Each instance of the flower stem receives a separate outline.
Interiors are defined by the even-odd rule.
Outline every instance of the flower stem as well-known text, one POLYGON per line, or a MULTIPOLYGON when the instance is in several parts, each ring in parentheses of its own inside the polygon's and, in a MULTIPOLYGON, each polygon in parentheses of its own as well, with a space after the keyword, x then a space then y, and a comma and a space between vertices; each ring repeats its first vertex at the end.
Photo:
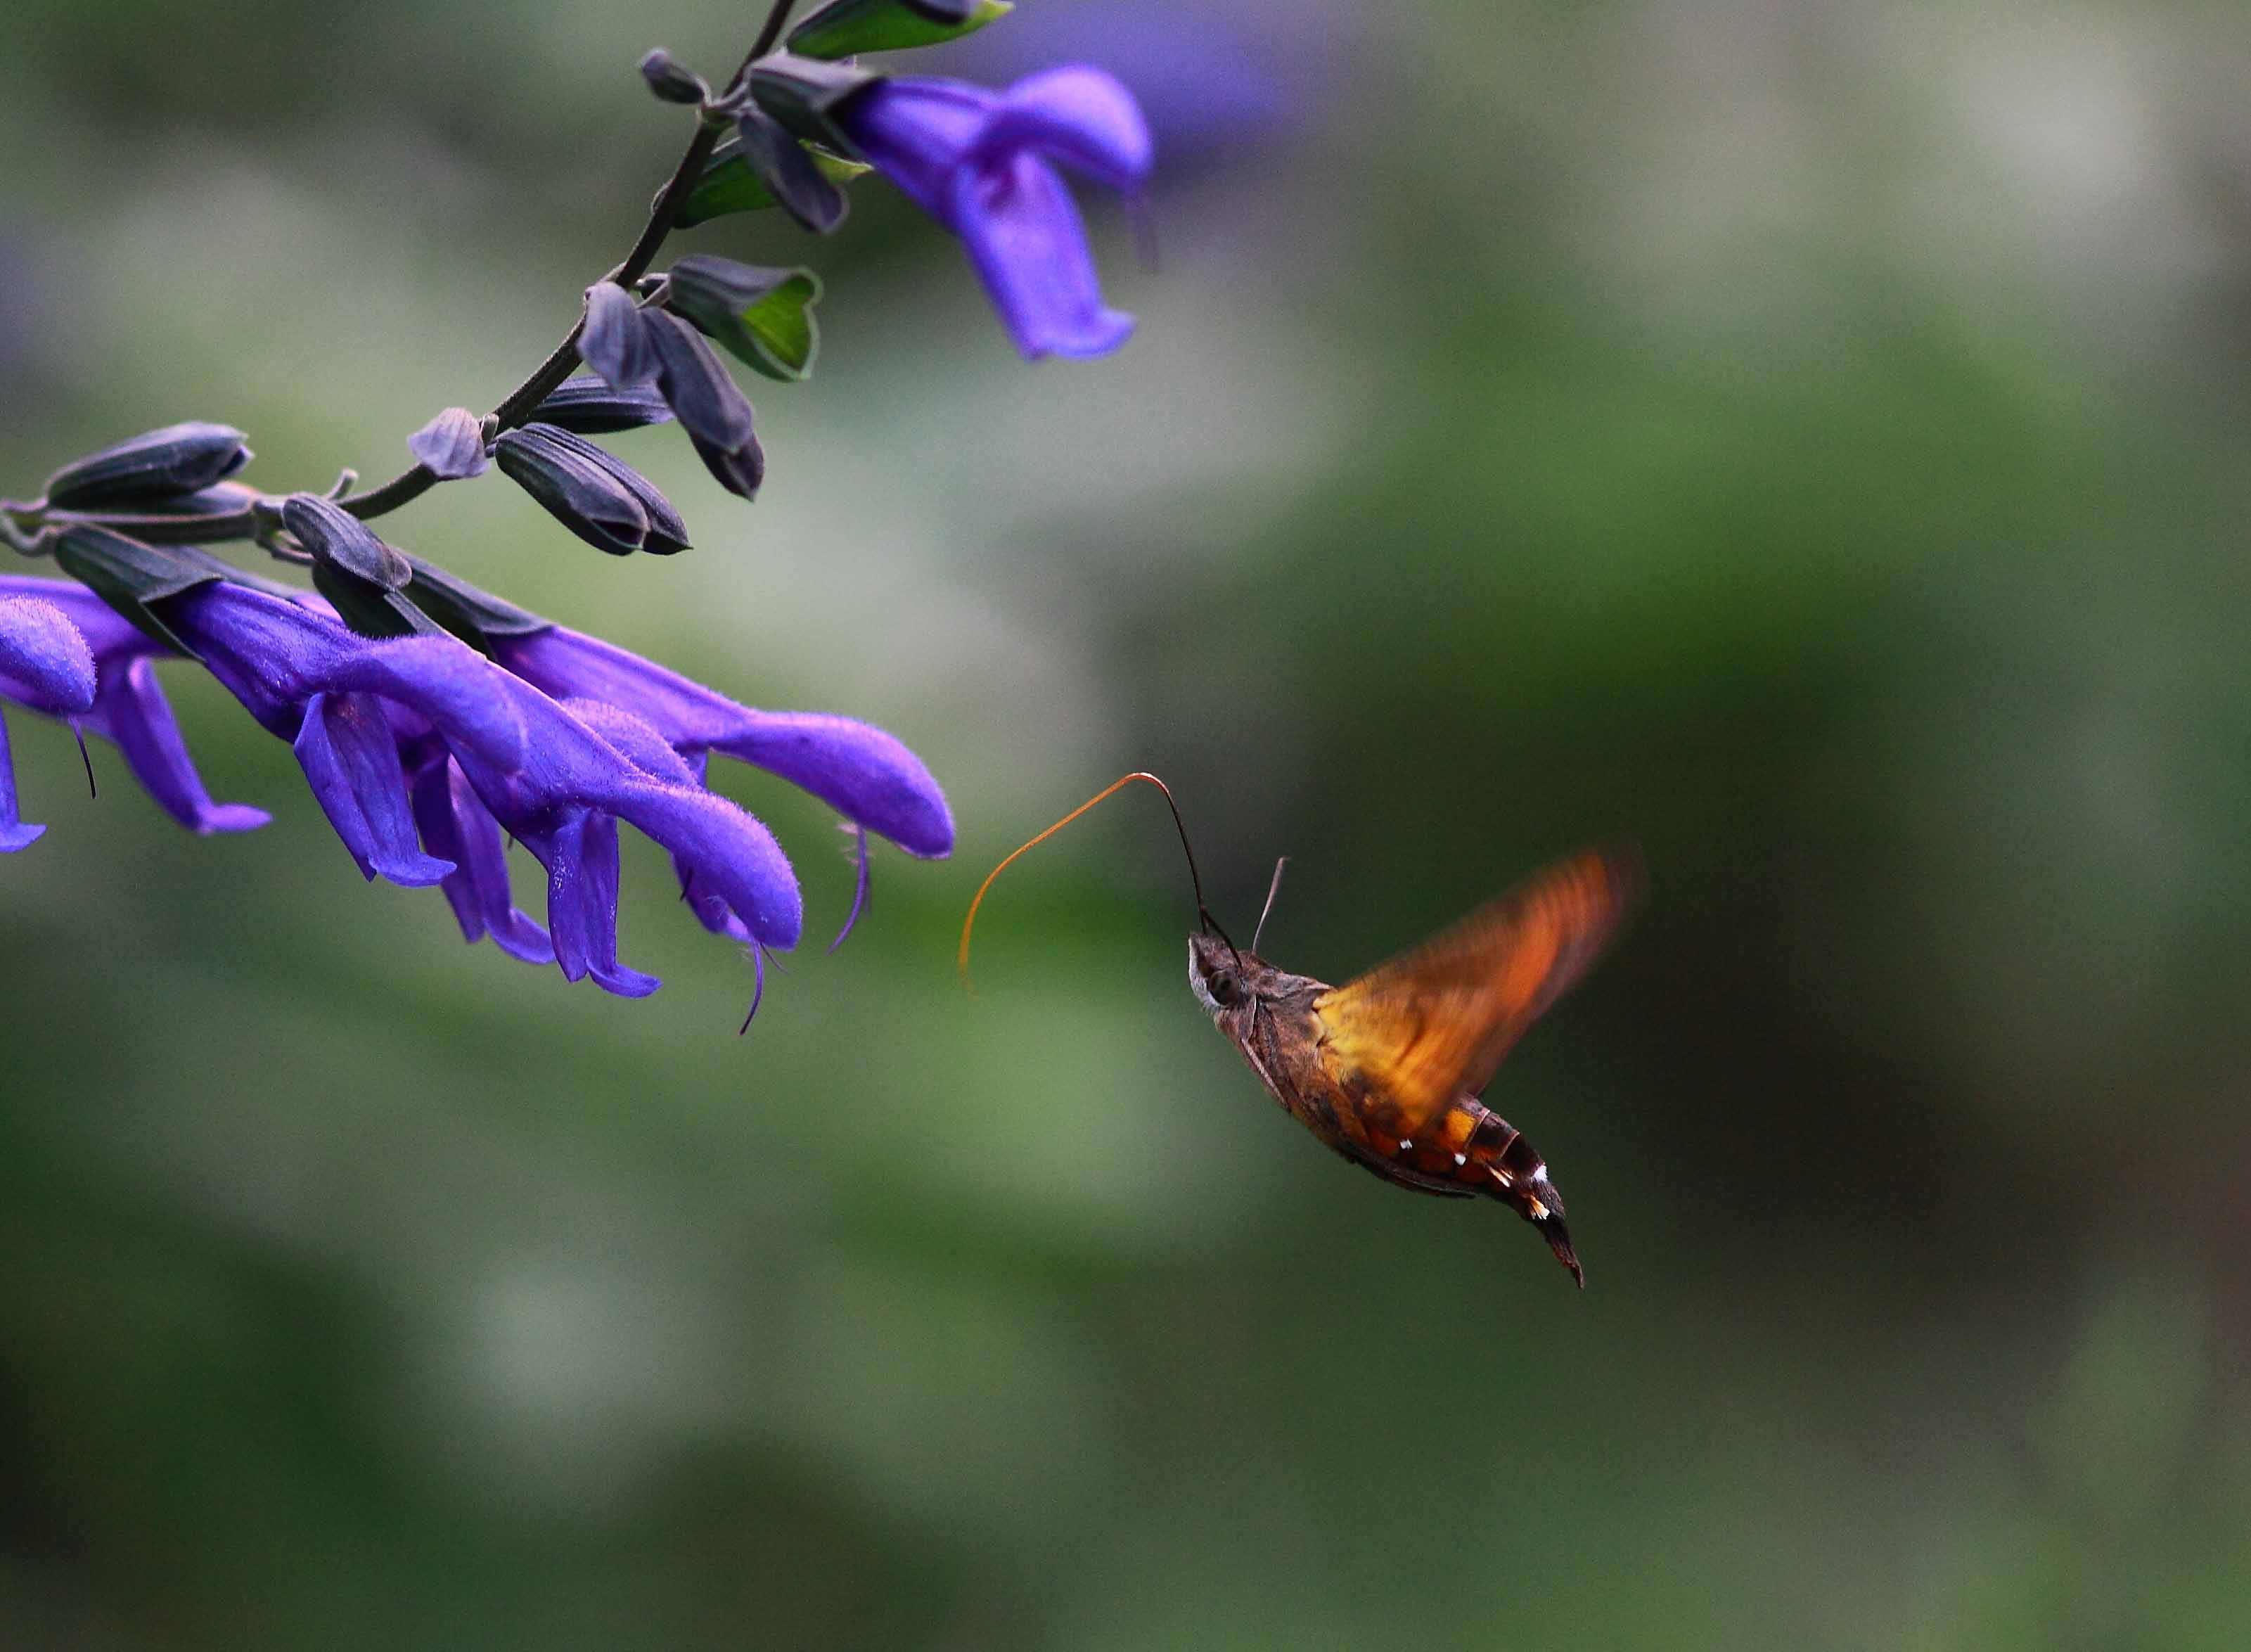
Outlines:
MULTIPOLYGON (((648 270, 701 177, 720 135, 720 128, 700 119, 696 133, 654 205, 637 239, 622 261, 603 278, 629 287, 648 270)), ((165 517, 105 517, 92 512, 73 519, 108 523, 149 544, 208 544, 253 538, 259 529, 253 507, 235 511, 165 517)), ((497 405, 491 415, 496 433, 518 427, 571 374, 579 360, 577 346, 583 323, 583 315, 544 361, 497 405)), ((336 501, 361 521, 378 517, 417 498, 441 479, 419 463, 377 487, 336 501)), ((758 35, 721 95, 732 94, 740 86, 752 64, 774 46, 795 0, 773 0, 758 35)))

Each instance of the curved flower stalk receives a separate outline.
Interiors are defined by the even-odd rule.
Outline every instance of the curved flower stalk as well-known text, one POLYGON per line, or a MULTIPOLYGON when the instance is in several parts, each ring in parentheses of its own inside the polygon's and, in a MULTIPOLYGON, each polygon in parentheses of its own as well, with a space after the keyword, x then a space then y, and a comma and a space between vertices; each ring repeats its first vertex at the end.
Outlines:
POLYGON ((1136 196, 1149 181, 1154 160, 1152 142, 1139 108, 1120 82, 1100 70, 1075 65, 1027 77, 1002 93, 948 80, 901 77, 874 80, 836 105, 828 117, 860 153, 926 212, 959 236, 1005 326, 1024 357, 1099 356, 1118 348, 1132 330, 1132 317, 1104 305, 1082 221, 1055 163, 1059 163, 1113 190, 1136 196))
POLYGON ((0 697, 36 711, 67 721, 117 746, 130 772, 168 815, 197 835, 253 830, 269 821, 267 812, 246 805, 214 803, 191 760, 156 671, 155 660, 170 653, 82 586, 54 579, 0 575, 0 604, 18 601, 49 608, 63 615, 90 654, 94 677, 91 709, 82 710, 0 663, 0 697))

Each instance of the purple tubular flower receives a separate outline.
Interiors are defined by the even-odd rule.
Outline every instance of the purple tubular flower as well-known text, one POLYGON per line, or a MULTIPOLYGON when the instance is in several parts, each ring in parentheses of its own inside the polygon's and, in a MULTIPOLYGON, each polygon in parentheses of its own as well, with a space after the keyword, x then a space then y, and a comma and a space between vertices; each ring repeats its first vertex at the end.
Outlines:
MULTIPOLYGON (((92 709, 96 684, 96 667, 90 646, 60 608, 49 602, 31 597, 0 596, 0 695, 24 704, 36 704, 73 719, 92 709)), ((0 852, 17 851, 39 838, 46 828, 20 820, 4 718, 0 718, 0 852)))
POLYGON ((81 717, 66 702, 0 663, 0 696, 47 716, 75 720, 81 728, 116 744, 131 771, 161 807, 184 827, 200 835, 255 829, 271 818, 264 811, 244 805, 214 803, 194 767, 157 677, 154 662, 167 652, 88 590, 75 582, 34 577, 0 576, 0 602, 23 598, 62 612, 92 652, 96 680, 92 711, 81 717))
POLYGON ((447 635, 372 641, 306 606, 243 587, 215 581, 161 600, 162 617, 265 728, 292 744, 312 791, 364 875, 415 887, 440 882, 454 866, 420 851, 395 731, 385 705, 395 705, 426 721, 454 750, 505 767, 523 760, 525 727, 502 680, 475 651, 447 635))
POLYGON ((558 704, 529 682, 497 672, 523 717, 527 737, 523 765, 503 769, 459 749, 454 755, 478 800, 502 829, 530 849, 549 874, 549 925, 556 959, 570 980, 589 975, 610 991, 637 997, 655 989, 657 980, 619 965, 616 954, 617 821, 625 820, 666 849, 702 896, 697 913, 710 928, 784 950, 795 945, 802 927, 801 897, 786 856, 764 826, 728 801, 703 789, 686 764, 644 720, 609 702, 558 704))
POLYGON ((997 311, 1024 357, 1099 356, 1117 348, 1132 330, 1132 317, 1104 306, 1081 219, 1052 163, 1059 162, 1109 187, 1132 195, 1146 186, 1153 168, 1153 143, 1138 104, 1117 80, 1091 66, 1068 66, 1027 77, 1002 94, 952 80, 903 77, 875 80, 831 111, 832 118, 866 159, 960 239, 997 311))
POLYGON ((924 764, 894 736, 841 715, 755 711, 608 642, 558 626, 534 633, 495 637, 495 658, 509 670, 558 698, 599 701, 631 711, 697 774, 707 753, 717 751, 780 776, 824 801, 853 823, 877 833, 918 857, 943 857, 953 848, 954 825, 943 794, 924 764))

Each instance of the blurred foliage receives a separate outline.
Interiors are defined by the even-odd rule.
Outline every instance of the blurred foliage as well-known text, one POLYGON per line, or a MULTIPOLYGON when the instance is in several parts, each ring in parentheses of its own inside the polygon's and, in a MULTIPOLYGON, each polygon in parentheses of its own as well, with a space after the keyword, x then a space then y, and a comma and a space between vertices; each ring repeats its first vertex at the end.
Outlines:
MULTIPOLYGON (((1108 286, 1143 331, 1115 361, 1022 369, 945 238, 868 179, 838 240, 731 219, 681 245, 822 272, 825 344, 815 379, 758 395, 773 476, 755 508, 724 497, 662 433, 619 440, 688 515, 692 555, 612 565, 499 484, 445 489, 392 520, 413 551, 758 704, 847 709, 900 732, 950 785, 964 831, 954 863, 879 862, 872 914, 835 957, 807 948, 738 1043, 748 969, 679 913, 658 855, 627 846, 625 955, 669 984, 631 1004, 458 943, 438 895, 360 886, 279 746, 183 668, 170 680, 213 792, 276 809, 251 838, 184 838, 108 765, 91 801, 61 730, 11 718, 27 809, 51 834, 0 870, 0 936, 19 985, 0 1047, 0 1640, 42 1647, 1506 1646, 2231 1647, 2251 1636, 2251 1271, 2245 1267, 2251 694, 2242 667, 2251 170, 2241 18, 2222 6, 1344 6, 1030 0, 931 63, 987 79, 1091 54, 1139 86, 1160 127, 1162 267, 1139 271, 1116 213, 1098 217, 1108 286), (1347 975, 1579 840, 1638 834, 1653 888, 1611 960, 1527 1041, 1493 1093, 1555 1165, 1590 1274, 1583 1297, 1504 1211, 1403 1197, 1326 1156, 1266 1101, 1183 989, 1188 900, 1153 799, 1123 798, 1011 872, 981 920, 976 998, 951 973, 952 927, 987 865, 1131 767, 1178 788, 1223 916, 1253 913, 1274 854, 1294 857, 1266 950, 1293 968, 1347 975)), ((544 351, 625 239, 682 135, 632 72, 651 44, 722 73, 755 22, 740 6, 234 5, 181 23, 157 5, 17 0, 0 75, 0 481, 14 491, 102 441, 180 418, 246 427, 268 487, 387 473, 433 412, 493 399, 544 351)), ((798 855, 817 929, 850 899, 821 809, 742 774, 724 780, 798 855)))

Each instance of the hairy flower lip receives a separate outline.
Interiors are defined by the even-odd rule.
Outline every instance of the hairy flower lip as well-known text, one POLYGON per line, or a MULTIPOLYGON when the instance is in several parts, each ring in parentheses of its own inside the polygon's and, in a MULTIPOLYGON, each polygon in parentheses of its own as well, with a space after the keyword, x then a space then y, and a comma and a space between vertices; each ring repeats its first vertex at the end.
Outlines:
POLYGON ((91 645, 60 606, 43 596, 11 594, 0 588, 0 695, 54 717, 74 717, 92 710, 97 688, 96 663, 91 645))
MULTIPOLYGON (((90 645, 59 606, 36 597, 0 595, 0 697, 75 721, 94 704, 97 668, 90 645)), ((45 826, 20 820, 5 718, 0 718, 0 853, 21 850, 44 835, 45 826)))

